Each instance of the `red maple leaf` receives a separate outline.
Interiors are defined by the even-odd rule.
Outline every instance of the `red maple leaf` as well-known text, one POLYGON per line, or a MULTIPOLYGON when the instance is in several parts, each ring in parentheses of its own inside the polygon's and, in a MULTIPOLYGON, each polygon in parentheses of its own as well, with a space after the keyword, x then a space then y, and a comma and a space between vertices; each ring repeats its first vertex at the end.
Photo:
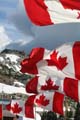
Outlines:
POLYGON ((14 111, 12 112, 17 114, 20 113, 22 110, 22 108, 18 106, 20 105, 17 103, 16 102, 12 108, 11 106, 11 110, 14 111))
POLYGON ((41 90, 58 90, 59 89, 59 85, 58 87, 55 83, 55 85, 53 84, 54 82, 50 79, 49 79, 46 81, 46 85, 42 85, 41 88, 41 90))
POLYGON ((11 104, 7 104, 9 105, 6 105, 6 108, 9 112, 11 109, 11 104))
POLYGON ((60 57, 62 56, 56 57, 58 56, 58 52, 54 51, 53 52, 50 56, 51 60, 50 61, 52 62, 48 62, 49 66, 51 64, 52 65, 56 65, 57 68, 61 70, 68 64, 67 61, 67 57, 60 57))
POLYGON ((38 100, 37 98, 35 102, 40 106, 43 105, 43 106, 47 106, 49 104, 49 100, 45 99, 45 96, 43 95, 41 95, 38 100))
POLYGON ((60 0, 60 1, 62 5, 65 9, 70 9, 75 10, 73 9, 80 10, 80 0, 60 0))

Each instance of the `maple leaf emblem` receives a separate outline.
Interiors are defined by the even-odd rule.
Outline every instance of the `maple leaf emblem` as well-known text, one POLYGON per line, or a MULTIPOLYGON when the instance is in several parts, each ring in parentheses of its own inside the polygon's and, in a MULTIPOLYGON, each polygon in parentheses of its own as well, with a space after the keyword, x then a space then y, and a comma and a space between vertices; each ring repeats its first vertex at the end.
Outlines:
POLYGON ((80 0, 68 0, 70 1, 66 0, 60 0, 60 1, 62 5, 65 9, 70 9, 75 10, 73 9, 80 10, 80 0))
POLYGON ((46 81, 46 85, 42 85, 41 88, 41 90, 58 90, 59 89, 59 85, 58 87, 55 83, 55 85, 53 84, 54 82, 50 79, 49 79, 46 81))
POLYGON ((6 105, 6 108, 9 112, 11 109, 11 104, 7 104, 9 105, 6 105))
MULTIPOLYGON (((61 70, 68 64, 67 61, 67 57, 60 57, 62 56, 56 57, 58 56, 58 52, 54 51, 53 52, 50 56, 51 60, 51 66, 53 62, 53 66, 55 64, 57 68, 61 70)), ((50 66, 50 61, 49 64, 50 66)))
POLYGON ((40 106, 43 106, 41 105, 46 106, 49 104, 49 100, 46 99, 44 95, 41 95, 38 100, 37 98, 35 102, 40 106))
POLYGON ((18 106, 20 105, 17 103, 16 102, 12 108, 11 106, 11 110, 14 111, 12 112, 17 114, 20 113, 22 110, 22 108, 18 106))

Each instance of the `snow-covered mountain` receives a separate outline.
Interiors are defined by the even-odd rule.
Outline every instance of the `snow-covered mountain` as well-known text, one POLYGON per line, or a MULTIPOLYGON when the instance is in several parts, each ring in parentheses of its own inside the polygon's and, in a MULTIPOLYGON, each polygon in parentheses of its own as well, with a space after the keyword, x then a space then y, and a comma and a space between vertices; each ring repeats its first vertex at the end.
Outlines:
POLYGON ((6 49, 4 50, 0 53, 0 82, 4 82, 3 83, 6 81, 8 83, 12 84, 16 78, 19 82, 20 81, 24 82, 25 79, 27 79, 28 75, 22 74, 20 71, 20 64, 21 60, 23 60, 26 56, 24 52, 23 51, 19 51, 15 50, 6 49))
POLYGON ((16 72, 20 72, 20 62, 25 56, 26 55, 22 52, 21 52, 14 50, 5 49, 5 50, 0 53, 0 68, 1 70, 3 66, 8 67, 6 68, 11 69, 16 72))

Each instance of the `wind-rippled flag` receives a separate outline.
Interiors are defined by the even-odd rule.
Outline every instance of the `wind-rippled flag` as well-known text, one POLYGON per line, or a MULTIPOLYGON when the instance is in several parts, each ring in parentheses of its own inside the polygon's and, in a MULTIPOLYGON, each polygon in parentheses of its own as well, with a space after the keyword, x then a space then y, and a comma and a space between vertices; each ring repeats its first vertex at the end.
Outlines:
POLYGON ((33 78, 27 83, 26 87, 26 91, 29 93, 31 93, 38 94, 44 92, 53 92, 51 91, 56 92, 56 91, 62 93, 67 96, 71 98, 77 102, 80 102, 80 82, 79 80, 66 77, 62 79, 62 78, 55 76, 57 77, 51 78, 53 77, 43 76, 37 76, 33 78))
POLYGON ((80 22, 80 0, 22 0, 24 1, 24 5, 26 12, 28 15, 32 23, 33 23, 40 26, 50 25, 52 24, 63 23, 76 22, 80 22))
POLYGON ((76 41, 76 42, 65 44, 54 50, 49 51, 44 48, 34 48, 30 54, 30 56, 22 61, 21 64, 21 72, 23 73, 27 73, 37 75, 45 75, 54 76, 54 75, 66 77, 69 77, 80 80, 80 61, 79 63, 80 59, 80 41, 76 41))
POLYGON ((43 109, 51 111, 64 115, 64 110, 63 109, 64 105, 64 101, 65 97, 64 94, 57 92, 43 92, 45 93, 41 93, 35 96, 35 95, 28 97, 27 101, 29 104, 30 105, 31 104, 32 106, 32 103, 39 107, 43 108, 43 109), (35 99, 32 99, 33 98, 35 99))
POLYGON ((26 117, 26 118, 30 118, 34 119, 34 115, 33 104, 28 105, 30 104, 27 102, 25 104, 25 101, 19 100, 11 100, 11 103, 7 105, 6 104, 6 109, 12 113, 12 114, 26 117))

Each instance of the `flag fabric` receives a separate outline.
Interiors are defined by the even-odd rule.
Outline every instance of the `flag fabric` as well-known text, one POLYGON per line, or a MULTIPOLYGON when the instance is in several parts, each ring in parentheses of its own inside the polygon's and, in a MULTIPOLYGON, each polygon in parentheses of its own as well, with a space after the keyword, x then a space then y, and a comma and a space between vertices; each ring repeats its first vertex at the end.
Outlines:
POLYGON ((54 74, 59 71, 60 74, 59 68, 61 71, 67 64, 66 59, 68 58, 64 57, 61 57, 61 56, 57 58, 57 54, 58 54, 55 50, 53 51, 48 50, 44 48, 33 48, 28 58, 24 59, 21 63, 21 72, 26 73, 33 74, 37 75, 35 74, 48 74, 46 73, 51 74, 51 70, 53 74, 54 72, 54 74))
POLYGON ((2 116, 3 118, 2 113, 2 105, 0 103, 0 120, 2 120, 2 116))
POLYGON ((46 110, 52 111, 63 115, 64 113, 63 109, 64 101, 64 94, 63 94, 56 92, 43 92, 45 93, 41 93, 35 96, 35 97, 33 96, 35 95, 31 96, 26 100, 29 102, 29 106, 31 102, 31 106, 32 105, 32 101, 36 106, 37 106, 42 108, 46 110), (34 97, 34 98, 33 101, 32 100, 32 98, 31 97, 34 97))
POLYGON ((33 109, 33 106, 29 106, 29 104, 26 104, 24 101, 20 100, 12 100, 10 104, 6 105, 6 109, 12 113, 12 114, 26 117, 27 118, 34 118, 33 114, 30 112, 30 110, 33 111, 32 107, 33 109), (26 111, 26 109, 27 109, 27 110, 26 111))
POLYGON ((30 53, 28 58, 24 59, 21 63, 21 72, 25 72, 23 73, 27 72, 31 74, 38 74, 37 65, 40 61, 44 60, 49 57, 51 51, 49 50, 47 50, 43 48, 33 48, 30 53))
MULTIPOLYGON (((62 56, 66 57, 66 61, 67 63, 61 71, 66 75, 72 77, 73 78, 80 79, 80 73, 79 75, 80 71, 80 63, 78 62, 80 59, 80 41, 75 41, 77 42, 70 43, 63 45, 56 50, 58 53, 57 57, 58 56, 64 57, 62 56)), ((62 63, 63 65, 63 61, 61 61, 60 65, 62 63)), ((54 61, 54 58, 50 58, 53 59, 54 61)))
POLYGON ((33 93, 37 94, 42 92, 51 91, 62 91, 60 92, 64 91, 59 89, 64 88, 62 86, 63 80, 59 77, 53 77, 55 78, 43 75, 40 76, 36 76, 29 81, 26 85, 26 91, 29 93, 33 93))
POLYGON ((40 26, 50 25, 52 24, 63 23, 76 22, 80 22, 80 0, 24 0, 24 4, 25 10, 29 17, 32 23, 33 23, 40 26))
POLYGON ((40 76, 39 77, 37 76, 33 78, 27 83, 26 87, 26 91, 29 93, 33 93, 37 94, 43 92, 57 91, 64 94, 65 95, 69 97, 78 102, 80 102, 80 81, 79 80, 66 77, 62 79, 58 77, 50 78, 52 77, 40 76))
MULTIPOLYGON (((80 102, 80 64, 78 61, 80 61, 80 41, 76 41, 76 42, 65 44, 54 50, 47 50, 44 48, 33 48, 28 58, 24 59, 21 63, 21 72, 24 73, 34 74, 36 76, 30 80, 27 84, 26 87, 26 91, 30 93, 34 93, 38 95, 34 96, 30 96, 28 100, 27 105, 28 110, 26 109, 28 111, 32 111, 30 113, 32 116, 33 118, 34 114, 33 109, 33 105, 34 103, 40 107, 42 107, 42 108, 56 112, 60 114, 64 114, 63 109, 63 102, 64 96, 67 96, 71 98, 77 102, 80 102), (55 97, 56 96, 58 97, 55 97), (58 105, 60 106, 57 106, 58 105)), ((30 112, 26 112, 28 113, 30 112)))
POLYGON ((26 107, 25 112, 26 113, 26 117, 31 118, 35 118, 34 103, 35 102, 33 102, 35 98, 35 95, 33 95, 29 97, 25 103, 26 107))
POLYGON ((71 77, 75 79, 80 79, 80 63, 78 62, 80 59, 80 41, 77 41, 72 43, 66 44, 65 44, 54 50, 49 51, 43 48, 44 49, 40 48, 35 49, 37 48, 34 48, 33 51, 33 56, 28 58, 28 59, 23 60, 21 63, 21 72, 26 73, 38 75, 36 74, 47 74, 45 75, 49 74, 51 76, 57 74, 55 75, 64 76, 71 77), (42 51, 41 53, 38 49, 42 49, 42 51), (36 49, 36 52, 34 52, 35 51, 36 49))

